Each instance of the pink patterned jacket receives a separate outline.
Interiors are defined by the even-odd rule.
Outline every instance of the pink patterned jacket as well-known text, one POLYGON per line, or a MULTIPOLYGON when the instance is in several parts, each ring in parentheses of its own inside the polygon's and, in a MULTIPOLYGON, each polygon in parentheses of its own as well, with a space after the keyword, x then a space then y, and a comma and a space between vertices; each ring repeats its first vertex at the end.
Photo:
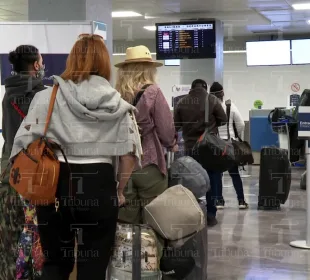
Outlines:
POLYGON ((167 174, 167 170, 165 156, 165 152, 164 148, 171 148, 173 145, 176 138, 176 134, 173 117, 168 104, 160 88, 156 85, 150 85, 144 92, 136 107, 138 111, 136 115, 137 122, 142 131, 142 145, 144 156, 143 154, 142 168, 152 164, 156 164, 164 176, 167 174))

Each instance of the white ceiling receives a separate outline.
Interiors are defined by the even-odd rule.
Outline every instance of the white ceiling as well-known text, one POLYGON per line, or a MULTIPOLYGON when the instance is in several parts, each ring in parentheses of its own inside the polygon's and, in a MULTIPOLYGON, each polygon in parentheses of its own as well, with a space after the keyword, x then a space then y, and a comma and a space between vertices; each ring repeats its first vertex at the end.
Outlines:
POLYGON ((145 16, 156 17, 151 19, 138 18, 128 19, 114 19, 113 30, 113 37, 116 39, 124 39, 128 40, 135 39, 150 39, 155 37, 154 32, 144 30, 142 26, 149 25, 153 25, 157 22, 167 22, 178 21, 181 19, 204 18, 215 18, 224 22, 225 30, 225 36, 229 37, 258 35, 265 34, 281 35, 286 34, 296 34, 309 33, 310 29, 310 25, 307 24, 307 20, 310 19, 310 11, 294 11, 290 4, 304 2, 304 0, 211 0, 113 0, 113 10, 130 10, 141 13, 145 16))
MULTIPOLYGON (((306 22, 310 17, 310 11, 294 11, 291 6, 292 3, 307 2, 303 0, 203 0, 113 0, 113 10, 131 10, 153 18, 147 19, 143 17, 138 18, 116 19, 113 20, 113 39, 120 39, 130 40, 141 39, 154 39, 155 33, 142 28, 146 25, 153 25, 157 22, 169 22, 178 21, 182 19, 207 18, 215 18, 224 22, 226 37, 247 36, 265 34, 305 34, 310 32, 310 26, 306 22)), ((24 21, 28 20, 28 0, 0 0, 0 21, 24 21)))
POLYGON ((26 0, 0 0, 0 21, 27 21, 28 19, 28 1, 26 0))

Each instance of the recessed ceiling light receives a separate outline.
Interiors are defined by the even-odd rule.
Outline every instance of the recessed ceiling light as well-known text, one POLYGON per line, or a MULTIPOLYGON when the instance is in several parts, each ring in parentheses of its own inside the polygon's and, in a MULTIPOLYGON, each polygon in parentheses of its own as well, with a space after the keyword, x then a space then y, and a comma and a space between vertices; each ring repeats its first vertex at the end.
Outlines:
POLYGON ((160 17, 152 16, 145 15, 145 17, 143 18, 148 19, 153 19, 158 18, 160 17))
POLYGON ((151 31, 156 31, 156 26, 144 26, 144 29, 151 31))
POLYGON ((299 3, 295 4, 292 4, 292 7, 296 10, 310 10, 310 3, 299 3))
POLYGON ((115 18, 130 17, 138 17, 142 16, 141 14, 131 11, 115 11, 113 12, 112 13, 112 17, 115 18))
POLYGON ((310 20, 307 20, 307 23, 310 24, 310 20))

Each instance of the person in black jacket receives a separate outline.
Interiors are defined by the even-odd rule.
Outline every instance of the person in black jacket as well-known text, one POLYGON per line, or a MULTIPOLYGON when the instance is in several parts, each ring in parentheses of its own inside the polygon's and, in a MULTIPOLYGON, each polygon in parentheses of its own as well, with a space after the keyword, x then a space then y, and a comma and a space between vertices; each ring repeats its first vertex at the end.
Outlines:
MULTIPOLYGON (((20 199, 18 195, 15 191, 9 184, 9 171, 7 176, 1 179, 0 192, 0 257, 1 261, 0 266, 0 280, 30 279, 32 274, 32 279, 39 279, 40 273, 37 269, 32 269, 32 267, 39 267, 44 255, 34 257, 30 253, 34 250, 36 245, 39 249, 40 243, 37 238, 37 227, 33 226, 35 218, 35 208, 20 199)), ((1 167, 2 173, 7 167, 15 135, 28 111, 31 102, 36 93, 45 89, 42 80, 44 76, 44 66, 42 57, 37 48, 30 45, 21 45, 13 51, 9 53, 9 60, 12 65, 14 74, 5 80, 5 94, 2 103, 2 133, 4 140, 1 159, 1 167)), ((38 256, 42 250, 37 250, 38 256)))
MULTIPOLYGON (((186 154, 197 160, 194 154, 191 152, 195 144, 199 138, 204 132, 207 127, 205 116, 205 102, 208 97, 209 109, 209 120, 208 122, 209 130, 215 133, 218 133, 218 127, 227 124, 227 116, 218 98, 208 93, 207 88, 207 84, 204 80, 198 79, 192 82, 191 92, 179 101, 174 112, 174 118, 176 129, 177 131, 182 129, 182 134, 184 141, 186 154)), ((217 210, 216 205, 217 188, 222 179, 220 172, 214 172, 207 169, 210 179, 211 190, 207 194, 207 205, 208 225, 213 226, 217 224, 216 215, 217 210)))

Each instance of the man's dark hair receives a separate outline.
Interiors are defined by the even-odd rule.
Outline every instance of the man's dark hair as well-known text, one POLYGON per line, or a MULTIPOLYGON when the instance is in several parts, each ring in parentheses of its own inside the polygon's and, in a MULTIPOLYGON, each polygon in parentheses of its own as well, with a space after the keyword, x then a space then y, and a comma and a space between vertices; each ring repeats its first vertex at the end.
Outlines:
POLYGON ((39 60, 39 50, 35 47, 31 45, 19 45, 15 50, 10 52, 9 55, 9 59, 10 63, 13 65, 13 70, 18 73, 23 72, 27 72, 29 69, 30 65, 34 64, 34 62, 39 60))
POLYGON ((208 89, 208 85, 207 84, 204 80, 200 79, 197 79, 193 81, 191 87, 191 89, 193 89, 201 87, 207 90, 208 89))

